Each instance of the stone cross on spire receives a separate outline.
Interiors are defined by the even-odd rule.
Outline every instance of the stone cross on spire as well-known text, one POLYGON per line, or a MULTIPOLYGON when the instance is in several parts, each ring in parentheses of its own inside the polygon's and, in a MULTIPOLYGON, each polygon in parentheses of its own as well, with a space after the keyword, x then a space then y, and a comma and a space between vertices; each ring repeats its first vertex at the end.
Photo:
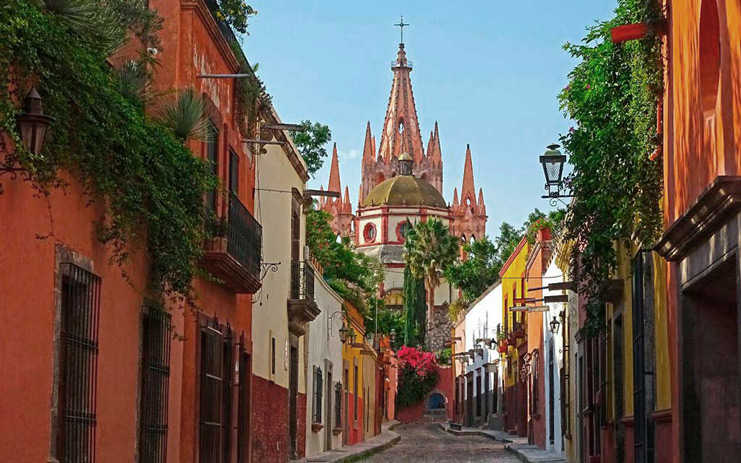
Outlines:
POLYGON ((410 25, 409 23, 404 23, 403 16, 402 14, 400 21, 401 22, 393 25, 396 26, 400 28, 400 44, 402 44, 404 43, 403 38, 403 28, 410 25))

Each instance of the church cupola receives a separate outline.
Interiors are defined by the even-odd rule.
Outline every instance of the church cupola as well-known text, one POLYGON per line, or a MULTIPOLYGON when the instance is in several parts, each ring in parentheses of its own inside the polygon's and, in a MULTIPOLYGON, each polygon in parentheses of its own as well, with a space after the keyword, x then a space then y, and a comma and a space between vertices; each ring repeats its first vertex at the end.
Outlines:
POLYGON ((403 152, 398 158, 400 175, 407 176, 411 176, 412 172, 413 158, 407 152, 403 152))

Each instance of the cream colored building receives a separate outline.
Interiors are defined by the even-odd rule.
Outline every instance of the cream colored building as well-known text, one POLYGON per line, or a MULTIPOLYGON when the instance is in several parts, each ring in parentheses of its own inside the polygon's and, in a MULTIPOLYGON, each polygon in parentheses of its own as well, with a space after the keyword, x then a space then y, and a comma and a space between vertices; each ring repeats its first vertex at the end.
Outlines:
MULTIPOLYGON (((263 227, 263 279, 261 291, 254 295, 252 328, 253 350, 253 420, 256 429, 273 429, 277 420, 288 420, 288 439, 268 433, 254 436, 256 440, 266 439, 258 445, 273 446, 289 445, 288 454, 294 458, 304 453, 299 437, 306 422, 306 362, 305 343, 302 339, 309 321, 319 313, 311 291, 314 282, 312 266, 305 263, 304 240, 305 235, 304 192, 308 176, 305 164, 288 134, 277 130, 261 130, 261 139, 283 141, 283 145, 263 145, 263 153, 253 156, 256 163, 255 216, 263 227)), ((266 118, 266 122, 279 123, 279 119, 274 110, 266 118)))
POLYGON ((343 417, 342 419, 343 395, 342 375, 343 373, 342 344, 339 331, 343 326, 343 309, 342 300, 328 285, 321 276, 321 272, 315 268, 315 282, 314 293, 316 302, 321 312, 309 325, 307 333, 304 337, 307 348, 307 407, 306 452, 307 457, 342 446, 343 417))

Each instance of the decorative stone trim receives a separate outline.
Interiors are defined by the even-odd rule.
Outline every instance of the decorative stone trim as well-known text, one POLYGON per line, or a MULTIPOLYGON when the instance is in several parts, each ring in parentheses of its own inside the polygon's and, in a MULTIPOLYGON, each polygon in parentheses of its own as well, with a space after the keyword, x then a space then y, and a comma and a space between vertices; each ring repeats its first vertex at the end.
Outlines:
POLYGON ((741 176, 718 176, 698 197, 694 204, 678 219, 669 227, 654 248, 659 254, 669 261, 677 261, 685 257, 694 246, 721 224, 733 213, 741 209, 741 176))

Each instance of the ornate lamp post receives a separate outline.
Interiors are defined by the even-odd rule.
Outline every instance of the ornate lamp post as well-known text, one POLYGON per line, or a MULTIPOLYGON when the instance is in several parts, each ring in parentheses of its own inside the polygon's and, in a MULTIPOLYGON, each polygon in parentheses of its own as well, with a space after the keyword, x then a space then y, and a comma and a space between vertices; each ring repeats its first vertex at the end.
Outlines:
POLYGON ((549 199, 554 203, 558 198, 571 197, 571 195, 561 194, 564 189, 563 184, 563 167, 567 157, 560 152, 557 148, 561 147, 557 144, 550 144, 544 154, 539 157, 540 162, 542 166, 546 181, 545 186, 546 194, 541 197, 549 199))
POLYGON ((41 98, 35 87, 33 87, 24 100, 24 112, 17 116, 17 121, 24 147, 33 154, 38 154, 41 152, 46 134, 51 123, 55 119, 43 113, 42 102, 41 98))

